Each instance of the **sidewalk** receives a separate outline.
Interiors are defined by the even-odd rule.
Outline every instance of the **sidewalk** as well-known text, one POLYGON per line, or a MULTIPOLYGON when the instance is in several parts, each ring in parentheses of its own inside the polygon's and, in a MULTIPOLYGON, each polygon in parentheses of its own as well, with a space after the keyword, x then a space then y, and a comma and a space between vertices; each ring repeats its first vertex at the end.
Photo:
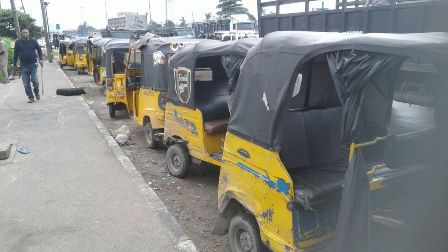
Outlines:
POLYGON ((80 97, 55 97, 56 88, 70 87, 71 83, 57 65, 47 63, 44 68, 45 100, 28 105, 21 80, 16 80, 5 86, 0 86, 0 141, 10 141, 29 148, 31 153, 27 155, 16 153, 8 160, 0 161, 0 251, 196 251, 195 247, 153 191, 144 181, 133 165, 105 130, 94 114, 80 97))

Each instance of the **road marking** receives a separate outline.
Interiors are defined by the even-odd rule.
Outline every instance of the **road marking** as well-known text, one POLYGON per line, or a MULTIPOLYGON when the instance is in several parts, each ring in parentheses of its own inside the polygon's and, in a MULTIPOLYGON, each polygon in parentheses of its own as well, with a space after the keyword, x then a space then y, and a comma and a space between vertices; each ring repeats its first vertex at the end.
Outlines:
POLYGON ((56 123, 56 127, 60 128, 64 127, 64 122, 63 111, 65 110, 61 110, 60 112, 59 110, 58 117, 56 123))
POLYGON ((14 122, 14 120, 11 120, 7 125, 5 129, 7 130, 5 131, 9 130, 9 129, 12 125, 14 122))

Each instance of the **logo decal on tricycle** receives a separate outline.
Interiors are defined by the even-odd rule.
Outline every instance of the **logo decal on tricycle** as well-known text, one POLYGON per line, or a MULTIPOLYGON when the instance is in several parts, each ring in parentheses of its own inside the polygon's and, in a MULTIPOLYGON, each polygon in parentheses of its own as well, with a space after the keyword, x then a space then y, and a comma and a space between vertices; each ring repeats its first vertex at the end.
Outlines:
POLYGON ((191 95, 191 70, 187 68, 182 67, 178 67, 174 69, 175 88, 176 92, 181 102, 186 103, 188 103, 189 100, 191 95))
POLYGON ((198 134, 198 131, 196 125, 192 122, 191 122, 187 119, 180 118, 178 113, 175 109, 174 112, 173 111, 175 121, 183 128, 184 128, 188 130, 192 133, 196 135, 198 134))

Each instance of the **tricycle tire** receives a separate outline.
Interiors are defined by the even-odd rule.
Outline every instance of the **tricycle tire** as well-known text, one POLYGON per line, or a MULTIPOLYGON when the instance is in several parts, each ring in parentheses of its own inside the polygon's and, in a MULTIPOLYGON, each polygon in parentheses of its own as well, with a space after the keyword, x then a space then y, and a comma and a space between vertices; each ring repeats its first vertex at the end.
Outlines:
POLYGON ((246 213, 241 213, 234 216, 230 222, 229 231, 229 241, 230 247, 232 252, 240 252, 247 251, 254 252, 265 251, 264 247, 262 244, 258 225, 254 217, 246 213))
POLYGON ((183 178, 191 164, 191 158, 188 152, 188 151, 187 147, 183 144, 178 143, 173 145, 169 146, 166 154, 166 158, 167 168, 170 174, 174 176, 179 178, 183 178))
POLYGON ((103 81, 102 88, 102 92, 103 96, 106 96, 107 94, 107 88, 105 83, 103 81))
POLYGON ((145 124, 145 128, 144 131, 145 135, 145 139, 147 143, 149 148, 154 149, 158 148, 159 147, 159 143, 154 137, 154 130, 150 122, 149 122, 145 124))
POLYGON ((75 96, 79 95, 86 94, 85 90, 82 88, 61 88, 56 90, 56 94, 62 96, 75 96))
POLYGON ((110 104, 108 105, 109 109, 109 114, 110 118, 114 118, 116 117, 115 113, 116 111, 115 106, 114 104, 110 104))

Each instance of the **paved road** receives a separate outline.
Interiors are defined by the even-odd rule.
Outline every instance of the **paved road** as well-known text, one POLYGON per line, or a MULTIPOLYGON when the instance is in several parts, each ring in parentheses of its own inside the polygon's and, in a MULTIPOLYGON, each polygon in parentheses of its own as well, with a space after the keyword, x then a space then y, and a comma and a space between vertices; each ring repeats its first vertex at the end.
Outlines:
POLYGON ((80 97, 55 97, 55 89, 72 85, 57 65, 47 64, 44 68, 46 100, 27 105, 22 85, 18 80, 0 88, 0 141, 10 141, 28 147, 32 153, 26 155, 16 154, 9 160, 0 162, 0 251, 190 251, 195 251, 195 247, 151 189, 147 185, 121 150, 102 127, 93 112, 88 113, 87 106, 80 97))

